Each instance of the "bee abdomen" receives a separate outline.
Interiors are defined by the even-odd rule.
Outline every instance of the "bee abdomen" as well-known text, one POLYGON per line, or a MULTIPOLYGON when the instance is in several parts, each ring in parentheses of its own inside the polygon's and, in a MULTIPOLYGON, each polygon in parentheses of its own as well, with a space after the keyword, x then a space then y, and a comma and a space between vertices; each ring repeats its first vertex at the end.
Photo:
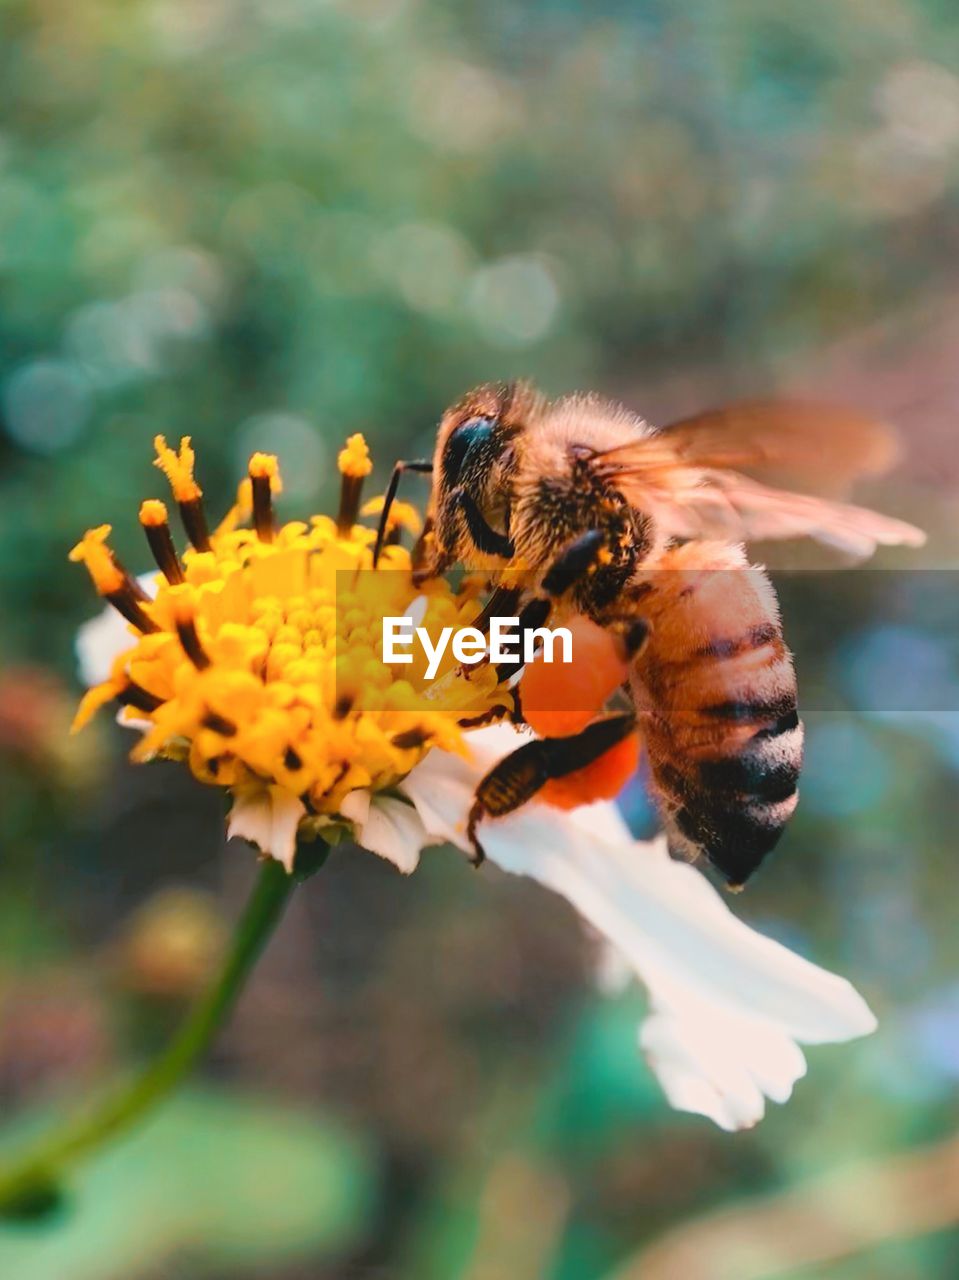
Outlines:
MULTIPOLYGON (((796 792, 801 760, 801 735, 798 751, 791 742, 789 750, 771 749, 772 740, 766 736, 756 741, 742 754, 730 757, 703 761, 698 764, 699 781, 704 790, 730 792, 756 800, 771 802, 788 800, 796 792)), ((797 717, 793 724, 794 728, 801 731, 797 717)))
POLYGON ((749 566, 742 551, 689 545, 667 554, 662 562, 673 571, 655 576, 643 604, 650 634, 634 665, 633 693, 641 707, 651 768, 669 838, 679 852, 707 857, 734 886, 742 885, 775 846, 796 806, 803 742, 792 657, 784 644, 775 596, 763 571, 749 566))
MULTIPOLYGON (((756 727, 744 741, 741 736, 742 717, 732 708, 726 718, 729 738, 720 737, 710 753, 653 768, 666 800, 667 822, 679 843, 705 855, 734 886, 742 885, 776 845, 798 801, 798 782, 802 761, 803 731, 796 709, 794 692, 791 707, 756 727)), ((715 719, 715 707, 703 709, 715 719)))

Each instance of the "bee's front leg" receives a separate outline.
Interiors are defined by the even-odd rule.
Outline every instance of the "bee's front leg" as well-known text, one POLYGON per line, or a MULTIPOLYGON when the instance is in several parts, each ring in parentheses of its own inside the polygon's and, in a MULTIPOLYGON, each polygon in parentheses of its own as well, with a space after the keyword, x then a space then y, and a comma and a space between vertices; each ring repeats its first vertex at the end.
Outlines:
POLYGON ((504 816, 516 810, 533 798, 548 781, 565 777, 591 764, 627 737, 635 729, 636 717, 631 712, 608 716, 592 722, 578 733, 564 737, 537 739, 524 744, 497 763, 478 784, 468 819, 467 835, 474 852, 472 862, 478 867, 486 856, 477 837, 478 824, 484 819, 504 816))

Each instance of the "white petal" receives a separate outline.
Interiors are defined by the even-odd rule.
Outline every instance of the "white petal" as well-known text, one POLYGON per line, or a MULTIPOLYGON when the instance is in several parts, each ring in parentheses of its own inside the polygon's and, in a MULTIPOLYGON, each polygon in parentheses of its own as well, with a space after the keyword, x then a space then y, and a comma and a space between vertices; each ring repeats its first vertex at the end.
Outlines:
POLYGON ((372 794, 368 788, 359 788, 347 794, 340 806, 339 811, 341 815, 349 819, 359 830, 368 818, 372 800, 372 794))
POLYGON ((153 728, 153 722, 138 716, 128 708, 120 706, 117 711, 115 718, 117 724, 124 728, 144 733, 153 728))
POLYGON ((468 849, 465 833, 467 816, 475 785, 483 772, 457 756, 440 750, 431 750, 399 785, 399 790, 412 801, 426 830, 436 838, 449 841, 464 850, 468 849))
POLYGON ((795 1042, 784 1032, 761 1019, 739 1018, 726 1012, 714 1016, 707 1008, 687 1009, 682 1012, 670 1008, 650 1015, 641 1028, 639 1042, 672 1107, 705 1115, 727 1131, 750 1127, 763 1118, 766 1096, 780 1104, 789 1098, 795 1081, 805 1074, 805 1059, 795 1042))
POLYGON ((80 679, 87 688, 102 683, 110 677, 112 665, 116 657, 126 649, 134 645, 135 641, 128 624, 116 610, 109 605, 96 617, 81 625, 76 635, 75 644, 80 679))
POLYGON ((429 836, 417 811, 413 806, 398 798, 382 795, 372 797, 367 789, 360 789, 349 794, 340 805, 340 813, 354 822, 356 843, 393 863, 403 874, 409 874, 416 869, 422 847, 437 841, 429 836))
MULTIPOLYGON (((643 1045, 673 1105, 704 1113, 726 1128, 740 1128, 756 1122, 762 1116, 765 1096, 783 1102, 806 1067, 796 1042, 841 1041, 872 1032, 877 1022, 866 1004, 847 981, 806 961, 734 917, 723 898, 695 868, 672 860, 662 839, 649 844, 631 840, 613 805, 599 803, 566 813, 533 802, 512 815, 482 825, 482 842, 489 859, 511 873, 528 875, 566 898, 589 924, 619 953, 650 992, 655 1013, 643 1033, 643 1045)), ((427 830, 465 847, 465 822, 476 782, 493 761, 521 740, 513 730, 472 734, 472 762, 433 752, 410 775, 403 788, 417 808, 427 830)))
POLYGON ((288 872, 292 872, 296 848, 296 833, 300 821, 307 811, 302 801, 287 790, 276 786, 266 786, 236 793, 226 829, 228 838, 240 837, 256 845, 262 853, 280 861, 288 872))
MULTIPOLYGON (((101 683, 110 677, 113 662, 120 654, 134 646, 135 638, 126 620, 111 606, 107 606, 96 617, 80 626, 75 639, 75 647, 81 681, 88 687, 101 683)), ((137 580, 151 598, 156 594, 157 572, 139 575, 137 580)))
POLYGON ((412 600, 410 604, 406 608, 404 616, 409 618, 414 629, 422 624, 427 612, 429 604, 429 599, 424 595, 420 594, 412 600))
MULTIPOLYGON (((629 987, 635 978, 635 973, 627 957, 616 947, 604 939, 599 939, 594 974, 597 987, 601 994, 608 996, 617 996, 629 987)), ((588 930, 591 936, 596 937, 595 930, 588 930)))
POLYGON ((761 935, 734 916, 715 888, 693 867, 668 858, 663 842, 621 844, 590 835, 590 813, 598 805, 574 812, 572 824, 544 806, 530 805, 516 814, 483 827, 482 838, 488 857, 510 872, 529 875, 568 898, 586 919, 629 957, 651 991, 679 986, 706 1002, 768 1018, 808 1044, 845 1039, 872 1031, 876 1021, 859 994, 843 979, 808 962, 780 944, 761 935))

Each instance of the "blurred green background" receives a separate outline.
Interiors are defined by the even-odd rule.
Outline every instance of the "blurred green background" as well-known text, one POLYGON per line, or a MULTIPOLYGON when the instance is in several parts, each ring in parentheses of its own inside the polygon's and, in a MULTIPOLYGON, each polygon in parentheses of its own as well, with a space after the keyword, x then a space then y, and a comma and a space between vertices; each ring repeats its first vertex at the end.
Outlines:
MULTIPOLYGON (((161 1042, 209 971, 254 872, 247 850, 224 847, 219 799, 171 767, 129 768, 123 734, 107 721, 77 740, 65 736, 76 691, 71 636, 96 603, 66 552, 85 527, 109 520, 124 560, 144 563, 136 507, 163 488, 151 464, 153 433, 193 434, 211 512, 224 509, 254 447, 280 454, 290 516, 335 502, 335 452, 347 432, 366 432, 383 482, 394 457, 422 454, 444 404, 483 379, 530 374, 552 392, 596 386, 661 421, 735 395, 787 388, 848 400, 897 421, 907 447, 902 467, 869 496, 933 531, 922 574, 868 575, 812 613, 784 584, 786 620, 802 677, 815 685, 803 802, 775 860, 736 907, 761 927, 852 977, 880 1014, 881 1032, 864 1044, 812 1051, 810 1077, 752 1133, 730 1136, 667 1109, 634 1047, 640 994, 601 999, 570 911, 535 888, 436 851, 410 882, 373 857, 341 849, 299 896, 195 1090, 79 1177, 59 1220, 0 1229, 0 1275, 35 1280, 268 1277, 272 1280, 765 1280, 898 1280, 959 1275, 959 990, 955 876, 959 715, 953 568, 958 528, 959 14, 948 0, 822 0, 779 6, 756 0, 500 0, 476 6, 416 0, 0 0, 0 1103, 5 1120, 59 1103, 161 1042), (905 715, 876 714, 889 687, 904 688, 905 715)), ((636 786, 623 799, 639 831, 649 830, 650 808, 636 786)))

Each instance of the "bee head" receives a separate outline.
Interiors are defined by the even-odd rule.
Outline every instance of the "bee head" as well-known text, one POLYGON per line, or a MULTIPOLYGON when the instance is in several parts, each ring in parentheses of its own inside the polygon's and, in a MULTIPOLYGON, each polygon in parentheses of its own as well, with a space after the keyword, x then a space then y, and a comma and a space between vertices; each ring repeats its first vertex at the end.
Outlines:
POLYGON ((461 526, 459 518, 455 513, 455 500, 465 493, 492 529, 503 534, 508 533, 510 480, 515 466, 515 439, 528 421, 530 409, 538 402, 538 395, 526 384, 496 383, 475 388, 447 411, 440 425, 434 462, 434 497, 437 537, 443 549, 451 554, 457 553, 461 526))

